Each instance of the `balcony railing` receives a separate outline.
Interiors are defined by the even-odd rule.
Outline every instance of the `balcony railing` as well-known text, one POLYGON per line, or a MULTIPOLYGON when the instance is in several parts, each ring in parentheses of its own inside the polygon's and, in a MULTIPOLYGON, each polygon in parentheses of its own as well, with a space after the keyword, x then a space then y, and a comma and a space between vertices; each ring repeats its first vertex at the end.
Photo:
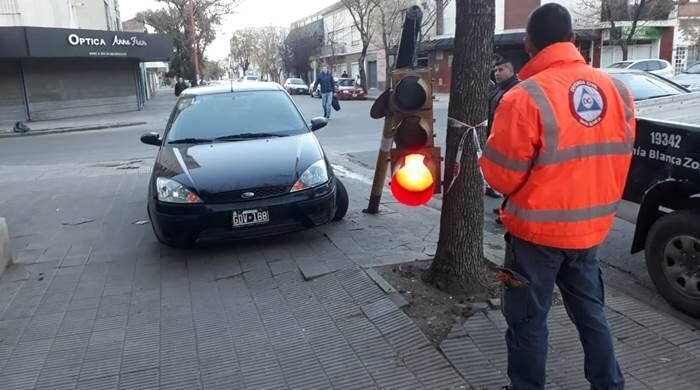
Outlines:
POLYGON ((342 55, 347 53, 347 45, 345 44, 341 44, 335 43, 337 44, 332 44, 326 45, 321 48, 321 56, 324 57, 339 55, 342 55))

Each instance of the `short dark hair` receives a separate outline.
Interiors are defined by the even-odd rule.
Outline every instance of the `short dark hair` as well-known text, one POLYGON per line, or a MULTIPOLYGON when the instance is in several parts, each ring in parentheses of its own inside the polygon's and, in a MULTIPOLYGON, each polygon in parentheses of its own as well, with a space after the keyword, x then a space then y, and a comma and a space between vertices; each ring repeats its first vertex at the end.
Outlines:
POLYGON ((530 14, 526 31, 530 40, 539 51, 546 47, 555 43, 570 41, 573 35, 571 16, 567 9, 561 5, 556 3, 547 3, 537 8, 530 14))

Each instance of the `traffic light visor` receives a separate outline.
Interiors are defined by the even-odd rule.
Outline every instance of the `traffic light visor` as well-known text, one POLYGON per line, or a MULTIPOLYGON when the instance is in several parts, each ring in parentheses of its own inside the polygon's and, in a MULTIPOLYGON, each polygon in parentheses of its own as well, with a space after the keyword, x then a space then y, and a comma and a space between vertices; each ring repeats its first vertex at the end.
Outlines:
POLYGON ((424 105, 427 99, 426 88, 423 81, 418 76, 409 76, 402 79, 395 88, 394 97, 394 103, 400 110, 409 111, 415 111, 421 109, 424 105))

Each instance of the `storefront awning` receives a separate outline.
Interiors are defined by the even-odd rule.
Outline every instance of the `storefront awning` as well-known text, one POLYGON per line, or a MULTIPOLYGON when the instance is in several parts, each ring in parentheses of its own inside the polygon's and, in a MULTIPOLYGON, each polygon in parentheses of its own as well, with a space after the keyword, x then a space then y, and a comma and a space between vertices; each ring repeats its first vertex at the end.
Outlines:
POLYGON ((75 29, 29 27, 0 27, 0 58, 131 58, 143 61, 168 61, 173 55, 174 42, 173 38, 167 35, 114 31, 75 29))

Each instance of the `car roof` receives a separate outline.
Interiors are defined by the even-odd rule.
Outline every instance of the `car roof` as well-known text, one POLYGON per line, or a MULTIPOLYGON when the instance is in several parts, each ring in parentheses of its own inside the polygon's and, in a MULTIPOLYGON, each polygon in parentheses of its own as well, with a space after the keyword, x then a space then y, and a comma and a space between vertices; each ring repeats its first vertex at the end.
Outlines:
POLYGON ((231 83, 225 83, 200 87, 189 88, 183 91, 183 95, 192 95, 197 96, 233 92, 270 91, 281 91, 283 90, 279 84, 272 82, 244 83, 240 82, 235 82, 231 83))
POLYGON ((600 70, 604 72, 612 75, 615 74, 630 74, 645 75, 649 75, 649 72, 638 70, 633 69, 615 68, 602 68, 598 70, 600 70))

